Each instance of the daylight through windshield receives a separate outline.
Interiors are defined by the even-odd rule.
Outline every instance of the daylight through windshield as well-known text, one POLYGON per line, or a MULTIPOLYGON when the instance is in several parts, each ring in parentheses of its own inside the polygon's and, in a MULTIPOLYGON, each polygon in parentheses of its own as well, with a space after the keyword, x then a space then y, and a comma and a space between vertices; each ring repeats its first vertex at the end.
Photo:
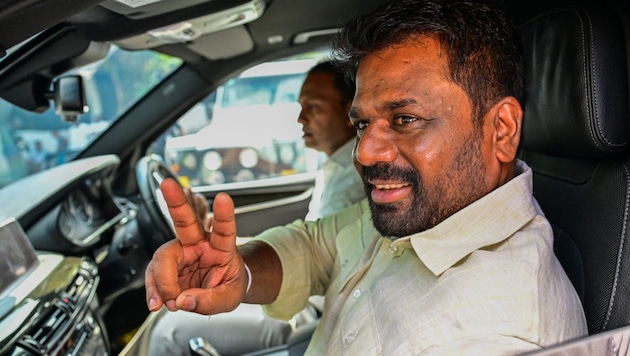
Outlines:
POLYGON ((52 107, 41 113, 28 111, 0 98, 0 176, 1 187, 27 176, 71 160, 134 103, 181 65, 181 60, 151 51, 127 51, 113 45, 107 57, 100 61, 81 68, 74 72, 84 77, 85 90, 89 111, 73 123, 64 122, 52 107))

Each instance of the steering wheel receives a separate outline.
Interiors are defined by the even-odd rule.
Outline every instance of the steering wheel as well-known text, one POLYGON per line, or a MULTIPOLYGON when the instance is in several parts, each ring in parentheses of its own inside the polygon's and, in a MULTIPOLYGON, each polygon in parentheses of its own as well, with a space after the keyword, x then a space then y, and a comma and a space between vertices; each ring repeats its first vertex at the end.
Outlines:
POLYGON ((148 249, 152 252, 165 242, 176 237, 173 226, 173 223, 167 208, 165 201, 159 188, 162 181, 167 178, 172 178, 178 181, 177 176, 171 171, 167 167, 160 157, 155 155, 141 157, 136 166, 136 176, 142 204, 144 209, 139 209, 137 217, 140 229, 145 238, 148 249))

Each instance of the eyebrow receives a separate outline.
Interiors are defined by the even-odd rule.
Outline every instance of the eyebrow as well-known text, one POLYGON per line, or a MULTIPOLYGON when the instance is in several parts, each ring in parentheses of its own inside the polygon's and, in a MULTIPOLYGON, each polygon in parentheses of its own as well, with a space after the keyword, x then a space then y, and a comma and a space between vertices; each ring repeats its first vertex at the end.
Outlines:
POLYGON ((413 98, 405 98, 407 99, 402 99, 394 101, 385 102, 382 106, 384 110, 389 111, 395 110, 401 108, 411 105, 415 104, 418 102, 413 98))
MULTIPOLYGON (((385 102, 381 107, 382 110, 387 111, 393 111, 397 109, 403 108, 407 106, 417 104, 416 99, 412 98, 406 98, 404 99, 389 101, 385 102)), ((360 116, 359 111, 360 113, 360 108, 354 106, 349 109, 349 118, 355 118, 360 116)))

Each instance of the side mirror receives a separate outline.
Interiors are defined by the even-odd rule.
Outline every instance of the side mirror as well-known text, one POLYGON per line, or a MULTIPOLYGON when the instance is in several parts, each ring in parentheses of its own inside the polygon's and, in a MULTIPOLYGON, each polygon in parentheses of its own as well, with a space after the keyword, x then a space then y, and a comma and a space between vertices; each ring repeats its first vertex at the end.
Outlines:
POLYGON ((49 98, 54 101, 55 112, 61 116, 63 121, 72 123, 77 121, 80 115, 84 114, 89 110, 86 100, 83 79, 80 75, 69 75, 60 77, 54 80, 52 92, 50 94, 49 98))

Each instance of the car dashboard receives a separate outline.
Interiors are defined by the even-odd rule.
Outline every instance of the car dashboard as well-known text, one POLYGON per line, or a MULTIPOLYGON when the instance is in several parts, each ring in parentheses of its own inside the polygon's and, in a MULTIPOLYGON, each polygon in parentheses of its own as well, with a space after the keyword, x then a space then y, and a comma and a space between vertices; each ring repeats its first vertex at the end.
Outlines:
POLYGON ((109 169, 103 169, 89 175, 75 184, 61 201, 57 204, 41 219, 31 226, 29 235, 37 248, 50 251, 67 253, 69 251, 83 252, 87 248, 98 246, 106 232, 120 222, 133 217, 135 213, 133 205, 121 199, 114 198, 111 193, 109 185, 110 177, 109 169))
POLYGON ((0 221, 13 218, 20 222, 35 250, 57 253, 67 256, 86 256, 96 263, 102 276, 99 288, 99 296, 105 301, 129 290, 143 285, 142 271, 150 259, 139 234, 136 219, 138 208, 129 198, 114 196, 111 186, 120 162, 116 155, 106 155, 71 162, 23 179, 14 187, 10 185, 0 190, 0 200, 13 202, 0 208, 0 221))

